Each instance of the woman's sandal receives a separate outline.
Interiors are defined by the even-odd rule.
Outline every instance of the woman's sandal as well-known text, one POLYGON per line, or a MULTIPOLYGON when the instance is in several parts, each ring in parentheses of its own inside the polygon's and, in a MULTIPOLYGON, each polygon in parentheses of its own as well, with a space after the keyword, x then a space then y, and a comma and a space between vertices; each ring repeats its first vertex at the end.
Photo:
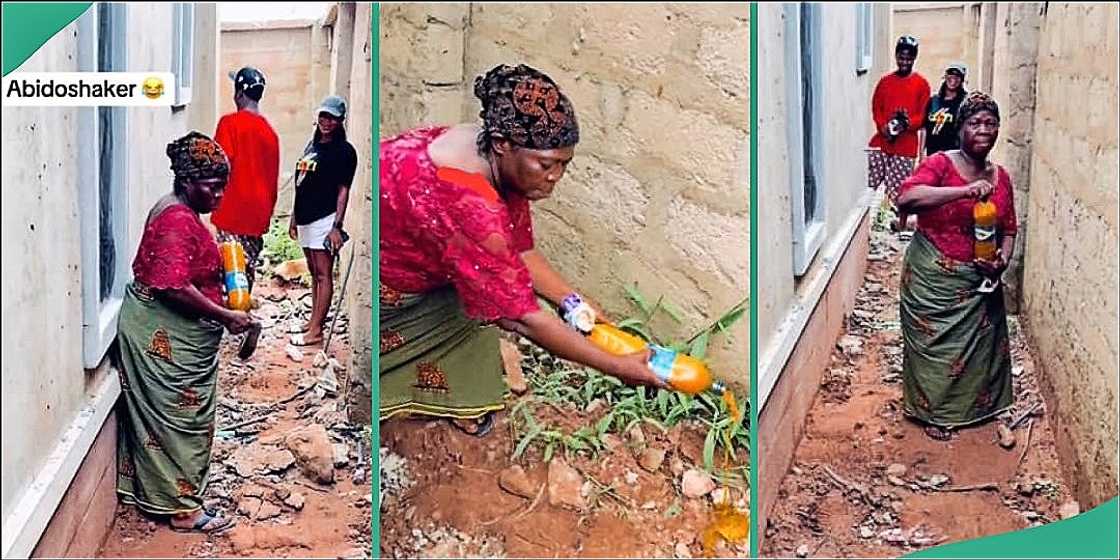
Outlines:
POLYGON ((182 533, 197 532, 211 534, 222 532, 231 528, 234 526, 234 522, 229 518, 217 516, 215 512, 211 511, 203 510, 195 522, 191 527, 179 527, 169 522, 169 525, 173 531, 182 533))
POLYGON ((952 431, 936 426, 931 425, 924 428, 926 435, 932 439, 939 441, 947 441, 951 439, 953 435, 952 431))
POLYGON ((448 419, 451 425, 463 432, 469 435, 480 438, 486 436, 493 429, 495 416, 493 410, 478 418, 474 427, 474 431, 472 431, 453 418, 448 419))
POLYGON ((297 334, 293 334, 289 339, 290 344, 297 347, 319 345, 323 340, 322 338, 312 341, 307 340, 306 333, 299 333, 297 334))

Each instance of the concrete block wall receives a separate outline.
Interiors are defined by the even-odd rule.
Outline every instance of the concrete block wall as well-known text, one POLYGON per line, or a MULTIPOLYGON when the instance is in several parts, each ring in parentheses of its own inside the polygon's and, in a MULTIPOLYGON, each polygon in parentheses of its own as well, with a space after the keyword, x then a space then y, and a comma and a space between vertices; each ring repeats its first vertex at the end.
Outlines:
POLYGON ((372 375, 372 270, 372 205, 373 195, 372 182, 373 152, 371 48, 372 12, 370 3, 354 5, 353 29, 350 34, 353 47, 348 99, 351 105, 348 135, 358 153, 358 166, 349 199, 346 223, 346 228, 351 235, 350 250, 355 252, 346 297, 350 321, 348 334, 351 351, 346 399, 351 422, 371 423, 372 375))
MULTIPOLYGON (((664 297, 683 311, 682 325, 663 317, 654 323, 655 332, 666 338, 685 337, 704 327, 749 294, 749 9, 747 5, 653 5, 472 4, 468 5, 386 5, 382 18, 382 136, 425 123, 474 122, 479 109, 472 92, 474 78, 498 63, 526 63, 555 78, 578 110, 582 137, 573 162, 552 199, 536 205, 534 214, 538 246, 582 292, 600 301, 618 319, 636 312, 626 299, 623 285, 634 282, 650 298, 664 297)), ((747 387, 749 327, 745 319, 711 346, 709 357, 717 376, 747 387)))
POLYGON ((1024 267, 1023 299, 1028 328, 1043 367, 1051 410, 1059 430, 1059 451, 1075 482, 1075 494, 1086 509, 1117 495, 1117 452, 1118 336, 1117 332, 1118 236, 1117 116, 1118 8, 1115 4, 1086 5, 1049 3, 1041 23, 1029 197, 1024 204, 1030 217, 1024 267))
POLYGON ((925 3, 921 4, 897 4, 893 6, 892 29, 887 46, 891 60, 888 71, 894 71, 893 50, 898 37, 904 35, 912 35, 920 40, 919 55, 914 68, 929 80, 931 88, 935 90, 939 87, 944 68, 949 62, 964 62, 969 70, 967 89, 974 89, 979 83, 979 72, 980 8, 979 3, 925 3))
POLYGON ((1020 233, 1016 241, 1016 254, 1005 276, 1007 289, 1005 295, 1011 313, 1018 313, 1020 309, 1023 259, 1026 238, 1030 220, 1027 212, 1032 154, 1031 149, 1033 132, 1039 31, 1043 3, 1001 3, 996 6, 996 34, 993 47, 993 81, 990 94, 1000 103, 1001 117, 1000 138, 990 157, 1007 170, 1013 182, 1020 233))

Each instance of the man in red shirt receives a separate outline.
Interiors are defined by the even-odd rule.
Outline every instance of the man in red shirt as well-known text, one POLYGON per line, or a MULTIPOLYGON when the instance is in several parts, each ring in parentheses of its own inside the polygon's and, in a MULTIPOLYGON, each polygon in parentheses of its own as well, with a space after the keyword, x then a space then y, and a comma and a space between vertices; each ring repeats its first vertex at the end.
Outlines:
MULTIPOLYGON (((918 40, 911 36, 901 36, 896 45, 895 54, 897 70, 882 77, 877 84, 872 99, 872 115, 877 130, 870 142, 868 165, 868 188, 876 189, 881 184, 885 184, 887 196, 893 207, 899 185, 912 173, 919 150, 919 131, 923 130, 925 109, 931 94, 930 83, 920 74, 912 70, 918 53, 918 40)), ((899 220, 891 226, 901 230, 906 228, 907 216, 899 213, 899 220)))
POLYGON ((277 197, 280 159, 278 136, 266 118, 260 114, 259 103, 264 93, 265 78, 257 68, 245 67, 229 75, 234 82, 234 101, 238 111, 223 116, 218 122, 215 139, 225 151, 230 161, 230 177, 224 195, 217 209, 212 212, 211 221, 217 229, 219 242, 234 240, 241 243, 246 252, 246 273, 251 291, 259 258, 263 245, 263 235, 268 231, 277 197))

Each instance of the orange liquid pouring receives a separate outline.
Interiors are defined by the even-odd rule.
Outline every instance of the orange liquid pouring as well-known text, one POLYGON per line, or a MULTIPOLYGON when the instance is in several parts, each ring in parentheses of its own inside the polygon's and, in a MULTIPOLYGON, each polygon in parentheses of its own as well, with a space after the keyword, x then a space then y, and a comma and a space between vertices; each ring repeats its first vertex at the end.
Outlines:
MULTIPOLYGON (((731 544, 744 543, 749 537, 749 523, 750 517, 748 512, 741 511, 731 503, 731 490, 725 486, 723 494, 725 498, 714 506, 711 520, 701 533, 701 542, 705 557, 715 557, 715 548, 720 539, 731 544)), ((733 424, 738 423, 742 415, 732 391, 728 390, 723 393, 721 399, 727 407, 733 420, 733 424)), ((724 458, 724 469, 728 467, 732 459, 730 450, 726 450, 724 458)))

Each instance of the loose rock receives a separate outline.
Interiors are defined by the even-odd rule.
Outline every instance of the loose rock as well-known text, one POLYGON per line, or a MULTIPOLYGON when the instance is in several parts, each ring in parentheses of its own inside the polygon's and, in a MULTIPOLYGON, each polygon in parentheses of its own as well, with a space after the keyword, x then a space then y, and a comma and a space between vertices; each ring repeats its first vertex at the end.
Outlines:
POLYGON ((285 444, 296 457, 296 461, 305 475, 322 484, 329 484, 334 482, 334 452, 332 444, 324 427, 318 424, 314 424, 289 433, 285 440, 285 444))
POLYGON ((581 488, 584 482, 582 475, 560 458, 554 458, 549 462, 548 475, 548 491, 550 504, 556 507, 563 507, 582 511, 586 506, 586 502, 581 492, 581 488))
POLYGON ((266 520, 278 517, 281 513, 281 509, 270 502, 263 502, 255 517, 258 520, 266 520))
POLYGON ((666 452, 664 449, 654 448, 649 448, 644 452, 642 453, 639 459, 639 464, 641 467, 649 472, 656 472, 662 464, 665 458, 666 452))
POLYGON ((255 516, 261 507, 262 502, 259 498, 253 497, 248 497, 243 499, 238 503, 237 512, 240 514, 251 518, 255 516))
POLYGON ((675 545, 674 549, 674 553, 676 558, 688 559, 692 558, 691 552, 687 543, 680 542, 675 545))
POLYGON ((803 544, 798 546, 795 553, 798 558, 803 558, 807 557, 809 553, 809 549, 808 545, 803 544))
POLYGON ((905 465, 898 463, 894 463, 887 467, 886 474, 890 476, 900 477, 904 477, 909 469, 905 465))
POLYGON ((707 473, 695 469, 691 469, 684 472, 681 481, 681 486, 682 494, 690 498, 698 498, 708 494, 717 487, 714 482, 707 473))
POLYGON ((305 504, 305 499, 303 495, 296 493, 290 495, 283 500, 284 504, 296 510, 302 510, 305 504))
POLYGON ((349 462, 349 446, 344 443, 337 443, 333 445, 334 459, 334 467, 345 467, 349 462))
POLYGON ((997 427, 997 432, 1000 446, 1006 449, 1010 449, 1015 446, 1016 438, 1010 429, 1005 424, 1001 423, 997 427))
POLYGON ((537 488, 522 467, 518 465, 514 465, 500 472, 498 482, 500 487, 504 490, 512 494, 528 499, 533 499, 537 492, 537 488))
POLYGON ((1079 515, 1081 512, 1079 502, 1075 501, 1070 501, 1061 505, 1059 509, 1059 515, 1061 519, 1067 519, 1079 515))
POLYGON ((518 395, 524 394, 529 390, 529 386, 526 380, 521 366, 522 356, 520 352, 515 344, 505 339, 501 339, 500 344, 500 351, 504 369, 506 376, 506 381, 512 392, 518 395))

